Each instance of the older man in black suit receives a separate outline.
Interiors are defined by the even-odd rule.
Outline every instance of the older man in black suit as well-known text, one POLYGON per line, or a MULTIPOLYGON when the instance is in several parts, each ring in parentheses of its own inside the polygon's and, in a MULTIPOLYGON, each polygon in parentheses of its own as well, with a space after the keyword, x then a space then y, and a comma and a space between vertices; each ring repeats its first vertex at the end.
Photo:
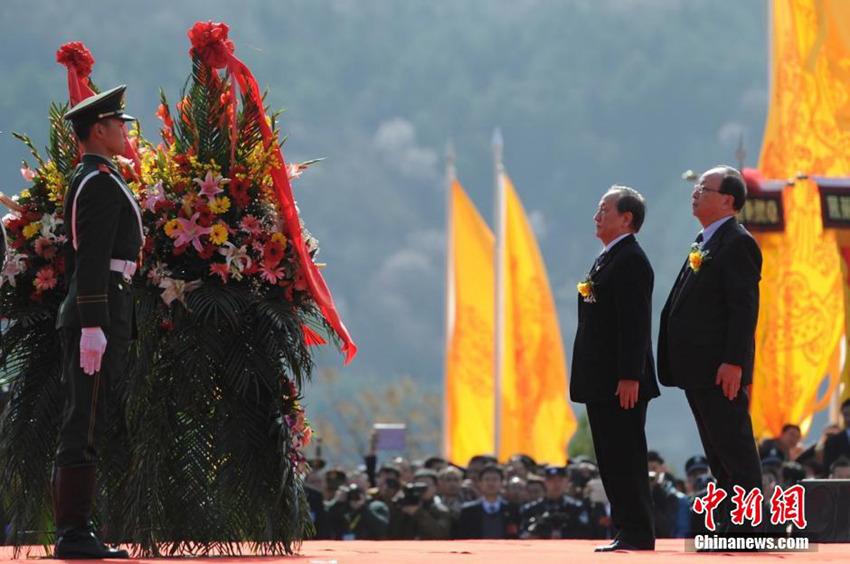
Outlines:
MULTIPOLYGON (((758 314, 762 256, 756 241, 734 218, 746 201, 746 186, 740 173, 732 167, 718 166, 702 174, 692 194, 692 209, 703 228, 698 236, 661 313, 658 353, 659 378, 662 384, 683 389, 691 408, 712 473, 731 499, 735 484, 749 491, 761 487, 761 468, 750 420, 748 387, 752 382, 755 342, 754 337, 758 314)), ((728 518, 729 512, 720 510, 718 516, 728 518)), ((723 529, 729 531, 733 526, 728 522, 723 529)))
POLYGON ((651 300, 654 278, 650 263, 634 236, 640 229, 645 216, 645 200, 636 190, 615 184, 602 198, 595 216, 596 235, 605 246, 584 281, 579 284, 578 325, 573 352, 570 392, 572 401, 586 404, 601 479, 610 502, 613 523, 618 533, 612 544, 595 549, 601 552, 620 550, 653 550, 655 543, 652 503, 649 484, 645 424, 648 401, 659 395, 652 353, 651 332, 651 300))

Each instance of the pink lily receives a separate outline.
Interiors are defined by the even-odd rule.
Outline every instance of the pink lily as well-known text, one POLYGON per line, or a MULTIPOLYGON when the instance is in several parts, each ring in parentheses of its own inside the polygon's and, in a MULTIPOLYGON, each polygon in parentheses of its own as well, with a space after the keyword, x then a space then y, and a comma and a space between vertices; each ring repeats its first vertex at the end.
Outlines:
POLYGON ((224 190, 219 187, 219 184, 222 179, 220 175, 214 177, 212 171, 208 171, 204 180, 198 178, 192 179, 201 187, 200 194, 206 196, 210 202, 215 196, 215 195, 224 191, 224 190))
POLYGON ((145 206, 150 212, 155 212, 156 203, 168 201, 167 200, 161 180, 151 187, 147 198, 145 202, 145 206))
POLYGON ((195 249, 199 252, 203 252, 203 246, 199 238, 204 235, 208 235, 212 228, 199 226, 196 222, 200 214, 196 211, 190 219, 177 218, 179 225, 176 231, 178 235, 173 243, 176 248, 191 242, 195 249))
POLYGON ((21 174, 24 180, 28 182, 32 182, 35 177, 36 173, 31 169, 27 166, 20 168, 21 174))
POLYGON ((298 164, 294 163, 290 163, 286 168, 287 175, 289 180, 291 181, 301 176, 302 172, 306 167, 302 167, 298 164))

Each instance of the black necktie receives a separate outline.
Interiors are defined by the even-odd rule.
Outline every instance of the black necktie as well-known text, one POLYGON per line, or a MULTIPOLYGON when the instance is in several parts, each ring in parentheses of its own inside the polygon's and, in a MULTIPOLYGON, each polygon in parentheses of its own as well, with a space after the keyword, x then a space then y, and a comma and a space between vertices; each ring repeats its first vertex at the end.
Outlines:
POLYGON ((599 266, 600 266, 607 254, 607 251, 603 251, 595 260, 591 268, 590 273, 591 276, 596 272, 599 266))

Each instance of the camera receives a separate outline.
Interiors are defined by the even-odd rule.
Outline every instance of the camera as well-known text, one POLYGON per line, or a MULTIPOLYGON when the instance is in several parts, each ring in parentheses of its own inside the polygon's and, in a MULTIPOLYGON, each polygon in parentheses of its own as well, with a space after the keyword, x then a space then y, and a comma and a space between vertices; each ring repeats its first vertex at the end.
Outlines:
POLYGON ((354 502, 359 501, 364 498, 364 491, 356 484, 353 483, 348 486, 348 491, 347 496, 348 502, 354 502))
POLYGON ((552 512, 546 511, 540 515, 533 517, 529 520, 528 532, 536 538, 543 539, 551 538, 553 531, 560 530, 569 523, 571 517, 567 514, 562 512, 552 512))
POLYGON ((403 506, 410 506, 417 505, 421 502, 422 498, 428 487, 426 484, 418 483, 413 483, 405 485, 404 489, 404 495, 401 504, 403 506))

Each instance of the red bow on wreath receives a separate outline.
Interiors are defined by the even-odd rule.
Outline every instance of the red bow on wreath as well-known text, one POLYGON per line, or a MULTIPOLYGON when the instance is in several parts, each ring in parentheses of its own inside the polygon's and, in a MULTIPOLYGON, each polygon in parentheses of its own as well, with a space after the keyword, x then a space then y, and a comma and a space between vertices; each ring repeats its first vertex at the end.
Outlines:
MULTIPOLYGON (((56 53, 57 62, 65 66, 68 72, 68 78, 69 100, 72 108, 83 100, 95 95, 89 78, 95 61, 91 53, 82 42, 70 42, 61 46, 56 53)), ((123 156, 134 162, 134 170, 137 177, 141 174, 141 163, 134 144, 133 145, 124 129, 125 147, 123 156)))

